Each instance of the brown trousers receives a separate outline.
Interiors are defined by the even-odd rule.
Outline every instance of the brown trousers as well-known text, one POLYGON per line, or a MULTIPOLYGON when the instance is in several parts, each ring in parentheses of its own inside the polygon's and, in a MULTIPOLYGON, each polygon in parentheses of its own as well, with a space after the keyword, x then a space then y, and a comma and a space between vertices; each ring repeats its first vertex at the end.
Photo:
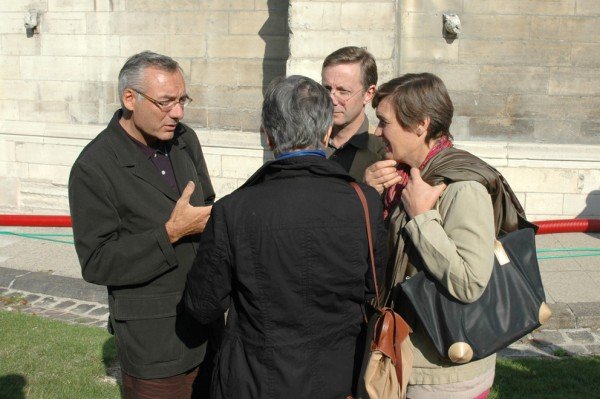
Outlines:
POLYGON ((199 377, 205 377, 199 371, 199 366, 185 373, 171 377, 154 379, 140 379, 129 375, 121 370, 122 384, 122 393, 123 399, 199 399, 207 397, 207 389, 200 386, 205 384, 200 384, 199 377))

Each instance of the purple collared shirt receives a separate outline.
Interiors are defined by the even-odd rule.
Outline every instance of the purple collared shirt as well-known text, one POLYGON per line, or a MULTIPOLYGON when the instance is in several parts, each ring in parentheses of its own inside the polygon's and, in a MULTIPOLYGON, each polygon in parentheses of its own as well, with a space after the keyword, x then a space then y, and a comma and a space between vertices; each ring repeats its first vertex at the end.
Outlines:
POLYGON ((140 149, 145 156, 153 163, 166 182, 176 193, 181 194, 177 185, 177 183, 169 156, 171 145, 170 141, 157 141, 156 148, 148 146, 142 143, 128 134, 128 135, 140 149))

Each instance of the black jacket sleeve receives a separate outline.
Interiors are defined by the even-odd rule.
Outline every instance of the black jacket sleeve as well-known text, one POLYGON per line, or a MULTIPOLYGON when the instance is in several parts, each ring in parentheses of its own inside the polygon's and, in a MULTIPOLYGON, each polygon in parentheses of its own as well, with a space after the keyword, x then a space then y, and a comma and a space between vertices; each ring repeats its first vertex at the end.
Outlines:
POLYGON ((232 271, 231 252, 223 207, 218 203, 213 206, 210 219, 203 234, 199 250, 193 265, 188 275, 184 297, 185 305, 197 320, 204 324, 211 322, 221 316, 229 308, 232 285, 232 271))

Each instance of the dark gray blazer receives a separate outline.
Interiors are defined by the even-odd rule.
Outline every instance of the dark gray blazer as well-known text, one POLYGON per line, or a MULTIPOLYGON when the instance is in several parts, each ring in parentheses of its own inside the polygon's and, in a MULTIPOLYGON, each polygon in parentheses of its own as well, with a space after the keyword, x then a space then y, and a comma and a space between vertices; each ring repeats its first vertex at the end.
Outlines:
MULTIPOLYGON (((106 129, 84 148, 72 168, 69 181, 69 198, 76 249, 82 269, 83 278, 88 282, 107 286, 110 312, 109 327, 114 333, 120 363, 126 373, 139 378, 160 378, 180 374, 198 365, 204 358, 206 342, 202 327, 185 313, 180 303, 187 273, 193 262, 199 241, 199 235, 185 237, 175 244, 170 243, 164 226, 180 195, 167 184, 151 161, 147 159, 118 123, 122 111, 117 111, 106 129)), ((199 142, 194 131, 183 124, 178 125, 169 155, 180 192, 190 180, 197 184, 190 202, 196 206, 212 203, 215 197, 199 142)))
POLYGON ((362 132, 359 136, 355 136, 357 150, 352 164, 348 173, 358 181, 362 183, 364 175, 366 169, 374 163, 379 161, 385 159, 385 147, 381 139, 381 138, 367 132, 362 132))
POLYGON ((341 164, 346 168, 340 160, 335 156, 348 157, 347 151, 355 150, 355 154, 353 159, 347 170, 348 174, 354 178, 357 182, 362 182, 366 168, 378 161, 385 159, 386 150, 382 139, 381 138, 369 133, 369 120, 365 117, 364 121, 357 131, 348 141, 345 145, 335 151, 330 155, 330 159, 341 164), (342 155, 345 151, 347 153, 342 155))

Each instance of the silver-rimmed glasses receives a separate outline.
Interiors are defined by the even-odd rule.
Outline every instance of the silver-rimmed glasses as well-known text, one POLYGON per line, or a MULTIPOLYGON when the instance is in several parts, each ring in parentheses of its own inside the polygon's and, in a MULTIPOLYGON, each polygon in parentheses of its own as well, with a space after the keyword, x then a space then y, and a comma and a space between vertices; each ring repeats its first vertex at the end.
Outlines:
POLYGON ((336 98, 339 103, 344 104, 348 102, 351 99, 358 94, 363 92, 363 88, 353 91, 341 89, 339 90, 334 90, 332 87, 324 86, 327 91, 329 91, 330 95, 336 98))
POLYGON ((142 92, 135 89, 131 89, 142 96, 146 99, 151 102, 158 107, 161 111, 166 112, 171 111, 178 103, 183 109, 187 105, 193 101, 190 97, 186 95, 177 100, 170 100, 160 101, 153 98, 149 96, 142 92))

